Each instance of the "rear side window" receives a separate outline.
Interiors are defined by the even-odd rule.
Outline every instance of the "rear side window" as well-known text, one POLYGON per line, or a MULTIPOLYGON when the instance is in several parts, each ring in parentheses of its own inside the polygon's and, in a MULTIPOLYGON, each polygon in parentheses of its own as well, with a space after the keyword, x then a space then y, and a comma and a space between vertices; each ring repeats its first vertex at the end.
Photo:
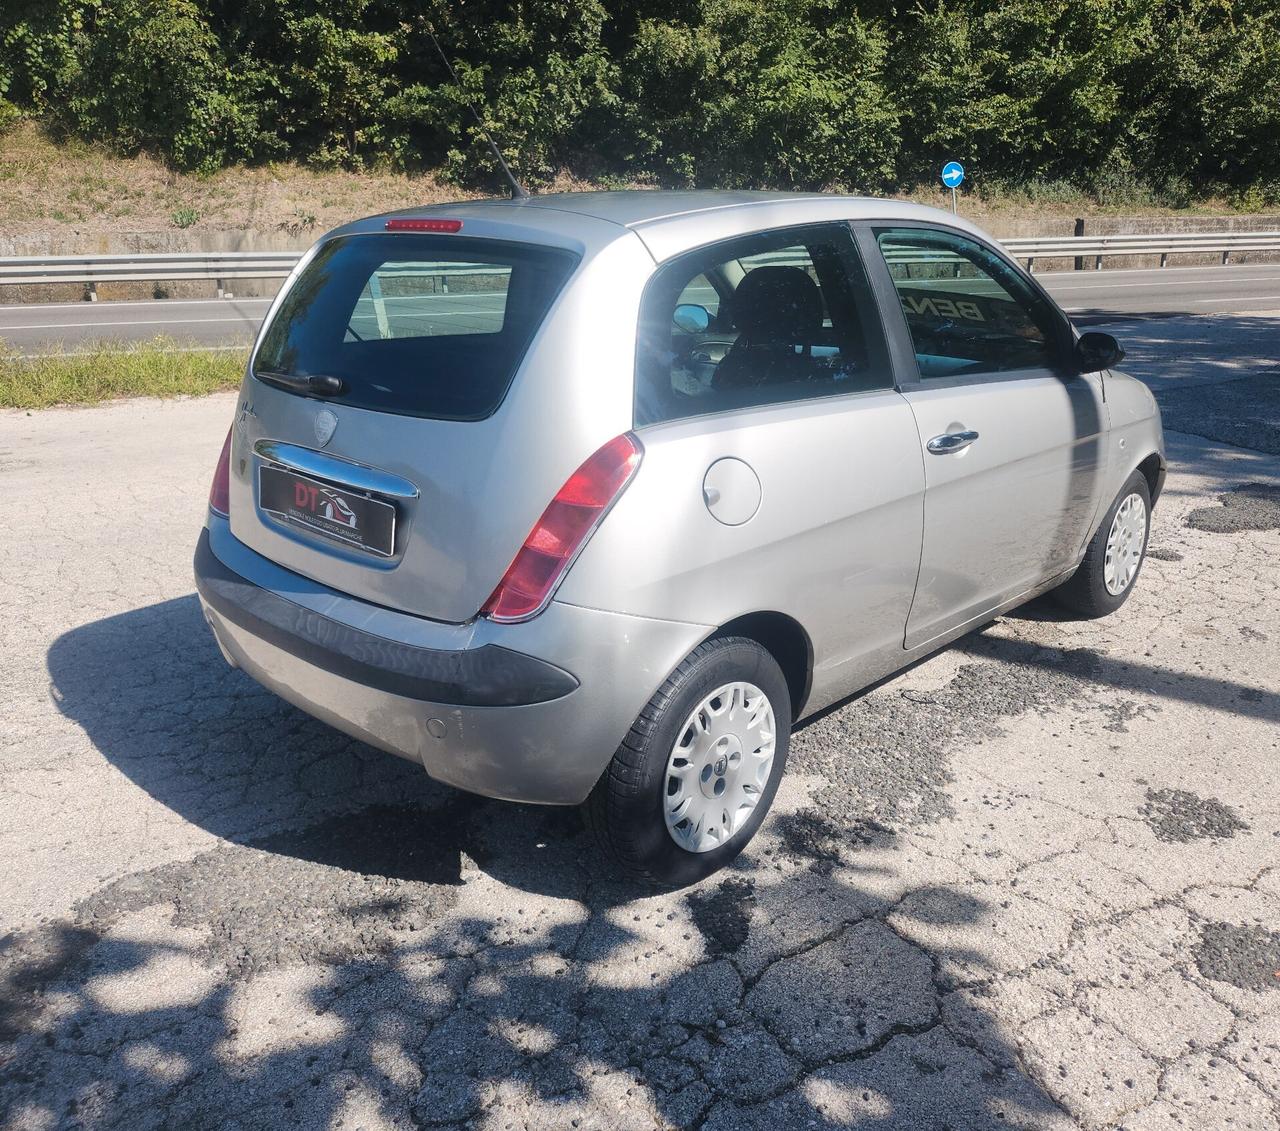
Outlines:
POLYGON ((658 270, 646 289, 642 307, 638 347, 635 415, 637 426, 731 410, 891 387, 892 382, 876 309, 848 226, 841 223, 763 232, 718 243, 674 259, 658 270))
POLYGON ((255 361, 255 373, 262 378, 329 376, 342 380, 344 391, 332 399, 352 406, 399 414, 458 420, 480 419, 493 413, 501 402, 533 336, 578 260, 569 252, 540 246, 446 236, 397 234, 341 237, 323 245, 293 285, 267 330, 255 361))
POLYGON ((1054 308, 1007 262, 977 241, 938 229, 877 229, 876 236, 899 297, 912 339, 922 380, 971 376, 1031 368, 1053 367, 1063 361, 1063 321, 1054 308))

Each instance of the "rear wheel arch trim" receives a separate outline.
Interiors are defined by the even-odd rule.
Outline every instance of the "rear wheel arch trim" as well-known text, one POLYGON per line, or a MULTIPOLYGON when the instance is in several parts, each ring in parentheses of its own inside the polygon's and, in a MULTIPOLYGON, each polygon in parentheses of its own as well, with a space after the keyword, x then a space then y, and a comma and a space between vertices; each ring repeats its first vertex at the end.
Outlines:
POLYGON ((790 691, 793 723, 800 718, 811 691, 813 668, 813 645, 809 634, 800 622, 790 615, 772 610, 759 610, 737 616, 716 628, 704 639, 711 640, 723 637, 744 637, 754 640, 771 654, 782 670, 790 691))
POLYGON ((1150 495, 1150 504, 1154 506, 1162 490, 1167 472, 1167 459, 1158 451, 1153 451, 1138 463, 1134 469, 1142 473, 1148 484, 1150 495))

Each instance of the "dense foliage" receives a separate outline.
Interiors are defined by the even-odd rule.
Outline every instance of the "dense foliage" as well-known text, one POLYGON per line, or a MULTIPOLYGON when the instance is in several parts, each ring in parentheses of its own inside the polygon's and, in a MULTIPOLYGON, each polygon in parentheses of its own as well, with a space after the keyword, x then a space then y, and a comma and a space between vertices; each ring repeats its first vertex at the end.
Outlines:
POLYGON ((35 115, 61 133, 159 153, 184 170, 293 157, 324 165, 441 168, 456 181, 493 184, 491 166, 466 105, 472 102, 521 174, 536 183, 561 166, 598 179, 642 177, 670 185, 842 186, 879 191, 932 178, 943 159, 957 156, 988 182, 1085 188, 1118 201, 1141 185, 1174 203, 1209 188, 1271 197, 1280 192, 1280 4, 1272 0, 862 0, 178 0, 5 0, 0 7, 0 123, 19 112, 35 115), (430 40, 433 29, 457 69, 460 85, 450 82, 430 40))

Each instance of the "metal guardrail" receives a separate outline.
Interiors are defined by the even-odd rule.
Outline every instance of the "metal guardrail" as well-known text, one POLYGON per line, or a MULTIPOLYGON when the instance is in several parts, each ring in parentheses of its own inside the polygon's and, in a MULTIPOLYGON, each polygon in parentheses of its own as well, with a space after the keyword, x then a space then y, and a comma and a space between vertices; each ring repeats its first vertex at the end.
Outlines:
POLYGON ((1073 257, 1079 259, 1093 257, 1095 270, 1102 268, 1104 257, 1160 254, 1160 267, 1166 266, 1170 255, 1187 254, 1220 254, 1222 265, 1229 265, 1232 253, 1248 251, 1280 251, 1280 232, 1219 232, 1142 235, 1113 235, 1049 238, 1014 238, 1001 241, 1007 252, 1026 263, 1028 270, 1033 270, 1035 259, 1073 257))
POLYGON ((236 252, 139 254, 0 258, 0 284, 86 283, 92 296, 96 284, 105 282, 215 280, 221 293, 224 281, 239 278, 286 278, 300 257, 298 251, 246 253, 236 252))
MULTIPOLYGON (((148 282, 202 280, 215 280, 220 298, 226 289, 225 282, 234 279, 282 279, 288 276, 302 255, 298 251, 263 252, 153 253, 126 255, 55 256, 47 257, 0 257, 0 285, 68 283, 85 283, 93 299, 97 283, 135 281, 148 282)), ((474 263, 405 264, 401 270, 394 266, 380 273, 388 277, 502 274, 504 269, 479 267, 474 263)))
MULTIPOLYGON (((221 296, 228 280, 286 278, 300 257, 299 251, 263 252, 155 253, 139 254, 0 258, 0 285, 67 283, 85 283, 90 298, 96 297, 96 285, 104 282, 214 280, 221 296)), ((1092 258, 1094 269, 1101 269, 1104 258, 1159 254, 1162 268, 1173 254, 1218 254, 1225 266, 1234 253, 1250 251, 1280 252, 1280 232, 1219 232, 1175 234, 1016 238, 1002 241, 1006 250, 1033 270, 1037 258, 1076 258, 1078 270, 1086 258, 1092 258)), ((447 277, 449 268, 470 268, 466 273, 478 273, 474 264, 429 264, 420 273, 447 277)))

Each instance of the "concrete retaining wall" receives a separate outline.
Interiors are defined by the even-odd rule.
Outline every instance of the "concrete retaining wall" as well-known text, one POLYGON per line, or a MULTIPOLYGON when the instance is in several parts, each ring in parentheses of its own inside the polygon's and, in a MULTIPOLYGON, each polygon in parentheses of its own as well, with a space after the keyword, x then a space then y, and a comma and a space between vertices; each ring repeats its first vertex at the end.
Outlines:
MULTIPOLYGON (((243 229, 210 231, 163 230, 125 233, 53 232, 12 237, 0 235, 0 256, 33 256, 221 251, 306 250, 321 232, 243 229)), ((1280 231, 1280 214, 1218 216, 1102 216, 1085 219, 1086 235, 1179 233, 1225 231, 1280 231)), ((1071 218, 985 216, 977 208, 961 212, 1000 239, 1074 235, 1077 223, 1071 218)), ((183 282, 102 284, 97 288, 100 299, 146 299, 156 297, 215 298, 214 281, 183 282)), ((0 287, 0 303, 80 301, 86 297, 85 287, 76 283, 38 286, 0 287)), ((233 292, 241 297, 272 296, 278 287, 278 280, 233 280, 233 292)), ((1159 256, 1128 256, 1104 261, 1108 267, 1159 267, 1159 256)), ((1217 254, 1171 256, 1170 266, 1206 265, 1221 262, 1217 254)), ((1233 263, 1280 262, 1280 253, 1234 253, 1233 263)), ((1036 260, 1036 271, 1070 270, 1072 258, 1036 260)), ((1083 266, 1092 268, 1091 258, 1083 266)))

